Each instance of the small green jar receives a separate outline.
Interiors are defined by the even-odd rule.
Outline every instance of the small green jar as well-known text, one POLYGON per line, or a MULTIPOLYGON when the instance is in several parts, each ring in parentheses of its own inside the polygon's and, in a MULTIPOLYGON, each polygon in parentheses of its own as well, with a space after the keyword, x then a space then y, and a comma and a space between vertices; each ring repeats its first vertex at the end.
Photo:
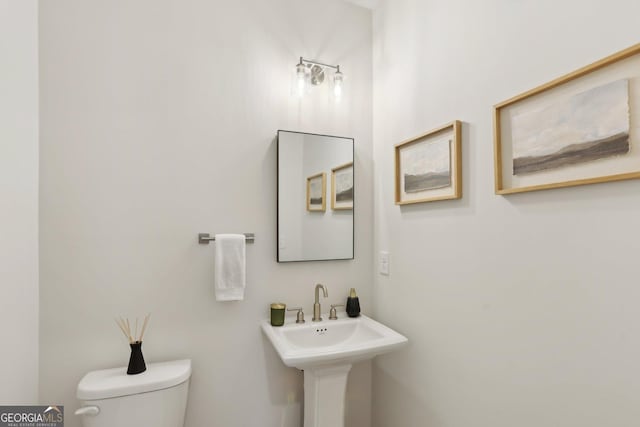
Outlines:
POLYGON ((286 304, 282 303, 271 303, 271 326, 283 326, 285 318, 286 304))

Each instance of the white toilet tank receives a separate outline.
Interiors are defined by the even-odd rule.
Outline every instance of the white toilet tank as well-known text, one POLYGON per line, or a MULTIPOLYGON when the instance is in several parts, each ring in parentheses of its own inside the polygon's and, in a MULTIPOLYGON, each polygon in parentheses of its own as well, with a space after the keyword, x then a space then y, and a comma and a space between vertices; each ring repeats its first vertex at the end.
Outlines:
POLYGON ((139 427, 143 426, 164 427, 183 427, 188 394, 189 381, 191 374, 191 360, 186 360, 159 363, 149 363, 145 372, 135 375, 126 375, 126 367, 89 372, 82 378, 77 388, 77 398, 82 401, 82 406, 76 411, 76 415, 81 416, 83 427, 139 427))

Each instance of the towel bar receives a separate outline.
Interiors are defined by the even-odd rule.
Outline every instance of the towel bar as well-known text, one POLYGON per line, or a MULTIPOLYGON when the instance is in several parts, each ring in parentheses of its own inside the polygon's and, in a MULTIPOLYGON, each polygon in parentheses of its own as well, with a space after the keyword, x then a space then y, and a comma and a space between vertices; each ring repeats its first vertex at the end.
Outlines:
MULTIPOLYGON (((208 233, 199 233, 198 236, 198 243, 201 244, 208 244, 210 243, 208 242, 215 241, 215 236, 210 236, 210 234, 208 233)), ((253 233, 242 233, 245 235, 246 243, 254 243, 255 238, 255 234, 253 233)))

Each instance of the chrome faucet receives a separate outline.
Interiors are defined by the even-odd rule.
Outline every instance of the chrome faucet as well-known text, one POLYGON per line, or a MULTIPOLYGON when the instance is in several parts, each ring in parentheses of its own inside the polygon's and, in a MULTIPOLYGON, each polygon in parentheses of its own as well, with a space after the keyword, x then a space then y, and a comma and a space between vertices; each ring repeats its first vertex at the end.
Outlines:
POLYGON ((315 295, 314 312, 313 316, 312 321, 316 322, 318 321, 322 321, 321 314, 321 306, 319 302, 319 290, 322 289, 324 297, 327 298, 328 294, 327 290, 325 286, 321 284, 316 284, 315 289, 315 295))

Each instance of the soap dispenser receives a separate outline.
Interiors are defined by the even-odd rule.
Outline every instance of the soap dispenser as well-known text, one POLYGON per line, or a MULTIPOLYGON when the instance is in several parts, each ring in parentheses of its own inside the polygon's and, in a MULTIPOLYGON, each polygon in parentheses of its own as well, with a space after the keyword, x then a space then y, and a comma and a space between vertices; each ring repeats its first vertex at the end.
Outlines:
POLYGON ((349 297, 347 299, 346 307, 346 311, 349 317, 358 317, 360 314, 360 308, 359 299, 356 294, 355 288, 351 288, 349 297))

